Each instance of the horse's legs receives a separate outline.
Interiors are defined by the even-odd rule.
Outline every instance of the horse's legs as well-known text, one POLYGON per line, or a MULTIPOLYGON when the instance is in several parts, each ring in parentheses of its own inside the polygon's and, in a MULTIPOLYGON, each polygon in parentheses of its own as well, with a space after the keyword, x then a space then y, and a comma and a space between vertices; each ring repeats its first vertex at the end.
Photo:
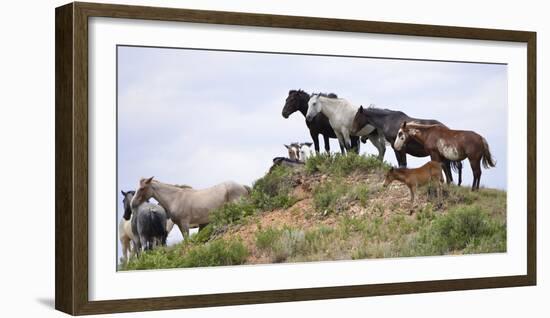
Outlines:
POLYGON ((369 138, 378 151, 378 160, 383 161, 386 149, 385 141, 385 137, 382 136, 376 132, 377 136, 373 138, 369 138))
POLYGON ((310 130, 310 134, 312 138, 314 145, 315 150, 318 155, 320 151, 319 139, 318 134, 310 130))
POLYGON ((414 185, 408 185, 410 192, 411 197, 410 202, 410 214, 411 216, 414 210, 414 207, 415 191, 416 186, 414 185))
POLYGON ((189 236, 189 225, 187 222, 181 221, 179 223, 178 221, 178 226, 181 232, 184 239, 184 240, 188 238, 189 236))
POLYGON ((142 251, 141 241, 140 240, 136 233, 135 235, 134 244, 134 252, 137 258, 138 257, 139 257, 142 251))
POLYGON ((353 151, 358 154, 359 154, 360 150, 360 144, 361 142, 359 137, 357 136, 350 136, 351 144, 352 151, 353 151))
POLYGON ((480 162, 480 158, 476 160, 474 159, 469 159, 474 178, 473 180, 472 187, 472 191, 478 190, 479 189, 479 185, 482 172, 481 171, 480 162))
POLYGON ((345 147, 348 152, 352 150, 352 146, 351 137, 349 133, 350 132, 346 130, 348 129, 343 129, 342 132, 342 136, 344 141, 344 145, 345 147))
POLYGON ((439 173, 439 177, 436 177, 437 192, 438 207, 440 207, 442 204, 441 195, 442 189, 441 170, 439 173))
POLYGON ((167 220, 166 227, 166 231, 167 235, 172 231, 174 224, 174 223, 171 218, 168 218, 167 220))
POLYGON ((461 161, 459 161, 458 163, 457 161, 456 167, 457 165, 458 175, 458 185, 460 186, 462 182, 462 170, 463 166, 461 161))
MULTIPOLYGON (((452 173, 449 160, 444 159, 442 162, 442 167, 445 174, 447 184, 451 184, 453 181, 452 177, 452 173)), ((432 160, 434 160, 433 157, 432 160)))
POLYGON ((136 255, 136 254, 135 250, 136 252, 135 244, 133 240, 129 240, 129 248, 130 254, 129 252, 129 257, 132 258, 136 255))
POLYGON ((399 151, 394 149, 394 151, 399 167, 403 167, 403 168, 407 167, 407 162, 406 153, 403 151, 399 151))
POLYGON ((143 245, 144 250, 146 251, 150 249, 151 247, 150 248, 150 243, 144 235, 140 235, 140 241, 143 245))
POLYGON ((345 141, 343 135, 340 133, 335 131, 335 133, 338 139, 340 148, 342 155, 345 155, 346 153, 345 141))
POLYGON ((124 238, 121 243, 122 243, 122 258, 124 263, 126 263, 128 261, 129 239, 125 238, 124 238))
POLYGON ((324 143, 325 150, 327 154, 330 154, 330 139, 328 135, 323 135, 324 143))

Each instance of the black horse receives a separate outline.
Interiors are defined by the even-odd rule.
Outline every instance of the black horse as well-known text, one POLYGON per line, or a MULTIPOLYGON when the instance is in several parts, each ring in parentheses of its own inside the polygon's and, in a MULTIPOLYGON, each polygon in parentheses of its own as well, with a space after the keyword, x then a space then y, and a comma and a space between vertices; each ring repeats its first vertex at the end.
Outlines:
MULTIPOLYGON (((328 154, 330 150, 329 138, 337 138, 335 133, 331 126, 327 117, 324 114, 320 113, 310 121, 306 121, 306 124, 310 131, 310 134, 314 143, 315 152, 320 153, 319 138, 319 134, 323 135, 324 140, 325 150, 328 154)), ((288 118, 293 112, 300 111, 305 118, 308 110, 308 102, 311 96, 302 90, 290 90, 281 114, 284 118, 288 118)), ((355 136, 351 136, 352 150, 358 153, 360 145, 359 137, 355 136)), ((337 98, 337 96, 331 93, 325 96, 337 98)), ((375 134, 376 130, 372 133, 375 134)))
MULTIPOLYGON (((404 147, 399 151, 394 148, 394 143, 402 123, 405 122, 415 122, 419 124, 447 126, 436 120, 412 118, 400 111, 396 111, 372 107, 364 108, 361 106, 357 112, 353 122, 352 133, 359 131, 367 124, 371 125, 383 131, 385 138, 391 145, 394 150, 396 158, 400 167, 407 167, 407 161, 406 155, 409 154, 416 157, 425 157, 429 155, 425 150, 424 146, 412 140, 404 147)), ((458 186, 462 181, 462 163, 459 161, 453 161, 443 160, 443 167, 448 183, 452 182, 451 168, 458 172, 458 186)))

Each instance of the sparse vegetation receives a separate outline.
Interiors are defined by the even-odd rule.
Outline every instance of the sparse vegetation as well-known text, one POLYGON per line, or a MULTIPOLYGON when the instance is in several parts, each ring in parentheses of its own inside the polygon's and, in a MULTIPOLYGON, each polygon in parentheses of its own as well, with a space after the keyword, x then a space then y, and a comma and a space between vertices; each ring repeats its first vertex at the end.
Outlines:
POLYGON ((241 241, 237 239, 227 240, 219 239, 213 241, 199 244, 190 242, 188 243, 183 242, 171 247, 157 248, 142 254, 139 258, 134 258, 125 266, 124 270, 133 270, 157 268, 176 268, 217 266, 228 265, 237 265, 245 263, 246 259, 248 255, 248 251, 241 241))
POLYGON ((346 210, 351 202, 357 201, 364 207, 366 206, 368 199, 368 187, 364 184, 349 184, 344 182, 340 179, 335 179, 337 180, 323 183, 316 186, 313 190, 313 200, 315 208, 317 212, 326 215, 330 213, 338 213, 346 210))
POLYGON ((481 189, 477 192, 471 192, 467 187, 443 186, 441 203, 437 201, 433 187, 426 186, 419 189, 414 214, 409 215, 409 195, 407 187, 395 183, 387 188, 382 188, 381 183, 388 165, 373 158, 351 154, 347 156, 334 155, 330 156, 323 155, 310 158, 303 169, 277 167, 254 183, 250 196, 224 206, 212 212, 210 225, 191 237, 188 241, 170 247, 158 248, 130 261, 123 269, 139 269, 210 266, 282 262, 295 262, 352 259, 420 256, 455 254, 506 252, 506 192, 492 189, 481 189), (296 195, 297 187, 306 194, 296 195))
POLYGON ((359 171, 364 172, 384 171, 388 170, 390 166, 387 163, 379 161, 375 156, 371 156, 359 155, 351 152, 346 155, 337 154, 329 155, 323 154, 309 158, 306 163, 306 172, 310 174, 317 173, 317 172, 341 177, 349 175, 350 173, 359 171))
POLYGON ((289 167, 281 166, 276 167, 269 173, 255 182, 253 188, 251 195, 251 201, 259 210, 266 211, 272 210, 278 208, 287 208, 293 205, 297 201, 290 194, 295 185, 295 177, 297 172, 289 167))

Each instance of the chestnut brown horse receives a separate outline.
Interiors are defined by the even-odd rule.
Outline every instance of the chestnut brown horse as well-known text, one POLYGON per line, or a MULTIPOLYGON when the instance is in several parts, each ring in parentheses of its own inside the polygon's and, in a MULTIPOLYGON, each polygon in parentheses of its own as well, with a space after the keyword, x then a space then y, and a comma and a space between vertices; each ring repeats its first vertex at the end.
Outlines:
POLYGON ((403 122, 398 132, 394 145, 395 149, 399 150, 405 146, 411 139, 421 144, 430 156, 432 160, 441 162, 445 160, 456 161, 460 161, 468 158, 472 169, 474 179, 472 185, 472 191, 478 190, 481 176, 481 162, 485 169, 495 167, 496 163, 493 159, 486 139, 480 135, 472 131, 453 130, 439 125, 427 125, 403 122))
POLYGON ((409 188, 411 197, 410 202, 411 205, 410 210, 410 214, 412 214, 414 205, 415 194, 417 187, 434 182, 437 186, 437 196, 439 201, 441 197, 441 186, 443 182, 442 166, 440 162, 434 161, 430 161, 419 168, 407 169, 409 168, 391 168, 386 175, 383 186, 386 187, 392 182, 396 180, 402 182, 409 188))

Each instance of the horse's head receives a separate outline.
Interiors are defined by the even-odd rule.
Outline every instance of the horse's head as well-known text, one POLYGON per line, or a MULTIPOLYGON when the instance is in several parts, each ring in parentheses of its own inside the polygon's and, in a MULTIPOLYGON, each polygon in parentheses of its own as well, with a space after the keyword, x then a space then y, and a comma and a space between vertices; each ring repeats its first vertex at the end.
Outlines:
POLYGON ((403 122, 397 134, 394 144, 394 148, 399 151, 405 146, 409 139, 411 134, 410 135, 410 130, 408 126, 407 127, 407 122, 403 122))
POLYGON ((282 111, 282 116, 287 119, 291 114, 299 110, 304 107, 309 99, 309 95, 301 90, 290 90, 286 99, 285 104, 282 111))
POLYGON ((154 177, 152 177, 147 179, 143 178, 139 181, 139 186, 133 198, 132 198, 130 206, 135 209, 136 208, 141 204, 148 201, 153 195, 152 182, 154 177))
POLYGON ((132 212, 131 207, 131 202, 135 194, 135 191, 130 191, 124 192, 126 191, 121 190, 121 192, 123 196, 123 203, 124 211, 123 218, 126 220, 130 220, 132 212))
POLYGON ((293 160, 298 161, 300 157, 300 145, 297 143, 292 143, 289 145, 283 145, 287 148, 288 152, 288 155, 289 159, 293 160))
POLYGON ((319 100, 320 96, 320 94, 313 94, 309 100, 308 103, 308 110, 306 116, 306 121, 311 122, 315 116, 321 112, 321 104, 319 100))
POLYGON ((369 123, 368 115, 367 115, 365 110, 362 105, 361 105, 355 115, 352 125, 351 134, 354 135, 358 133, 361 129, 369 123))
POLYGON ((307 142, 303 143, 300 143, 299 146, 300 146, 299 151, 299 160, 303 162, 311 155, 311 148, 310 148, 312 144, 311 142, 307 142))

